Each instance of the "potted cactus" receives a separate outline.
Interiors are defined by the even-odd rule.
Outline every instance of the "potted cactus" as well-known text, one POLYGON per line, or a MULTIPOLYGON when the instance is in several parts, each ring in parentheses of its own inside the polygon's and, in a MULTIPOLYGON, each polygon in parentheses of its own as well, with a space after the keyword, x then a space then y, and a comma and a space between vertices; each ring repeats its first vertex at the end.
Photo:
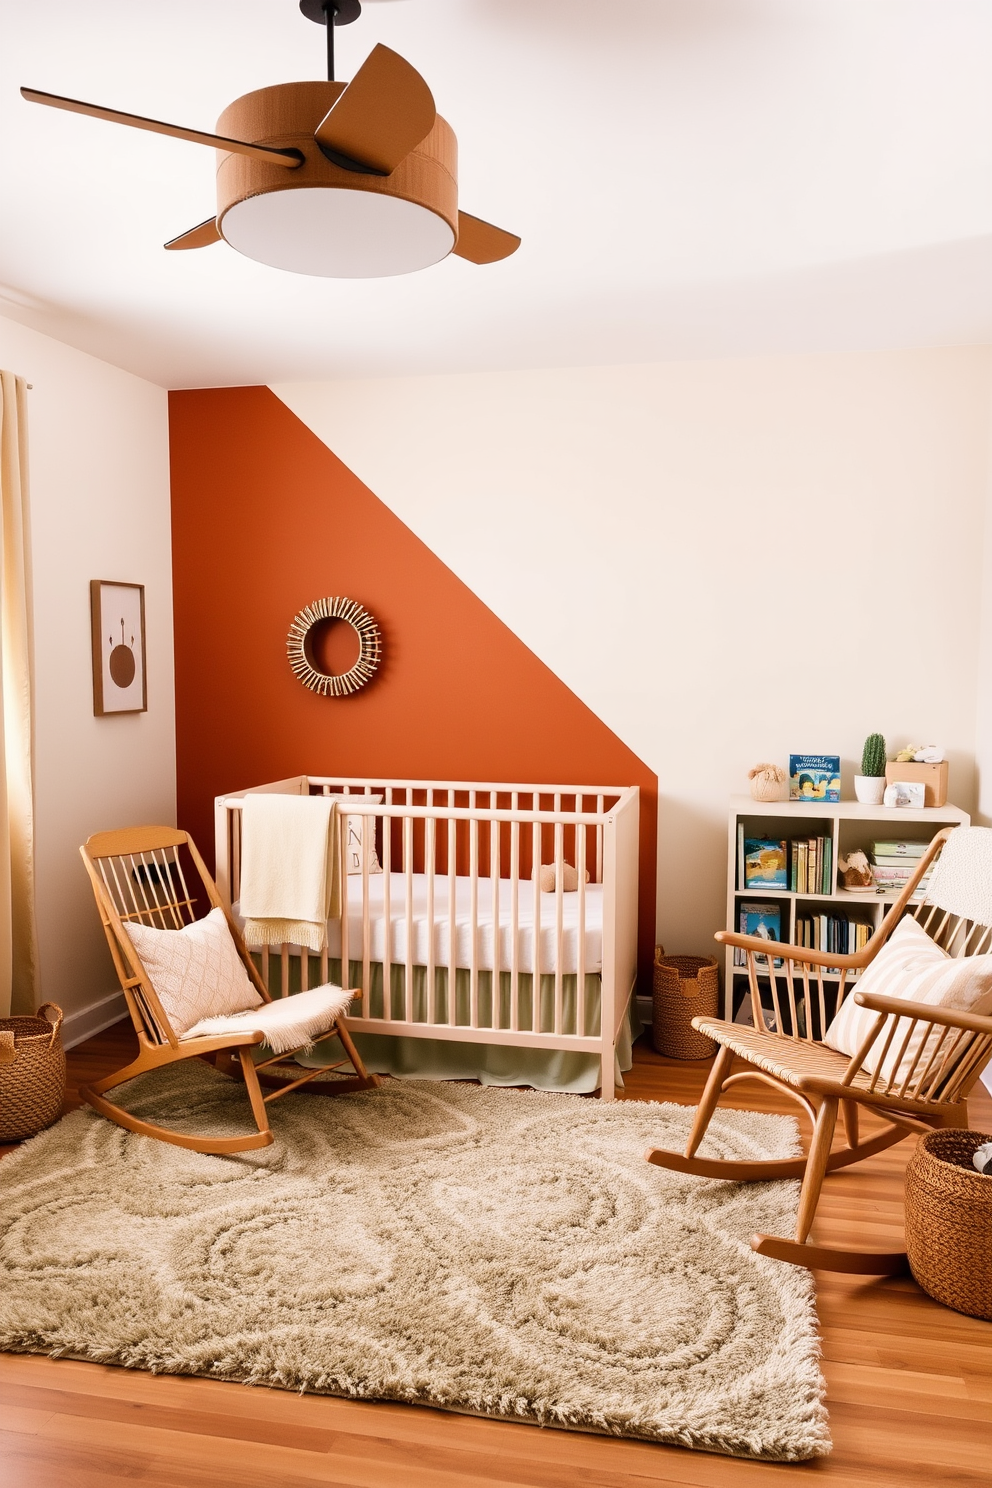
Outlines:
POLYGON ((876 805, 882 804, 885 788, 886 746, 884 737, 878 732, 868 735, 863 748, 861 774, 854 777, 855 794, 860 803, 876 805))

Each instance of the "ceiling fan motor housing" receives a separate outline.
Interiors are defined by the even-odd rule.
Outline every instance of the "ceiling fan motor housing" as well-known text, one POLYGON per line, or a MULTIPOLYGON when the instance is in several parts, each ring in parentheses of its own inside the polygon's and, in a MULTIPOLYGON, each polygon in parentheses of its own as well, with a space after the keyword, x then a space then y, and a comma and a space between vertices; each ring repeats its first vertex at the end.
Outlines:
POLYGON ((414 271, 439 261, 452 250, 458 235, 457 142, 451 127, 438 115, 430 132, 387 177, 345 170, 326 158, 313 137, 316 129, 346 85, 337 81, 311 81, 275 85, 246 94, 229 105, 218 120, 217 133, 278 148, 299 150, 304 163, 292 171, 251 157, 218 151, 217 222, 227 243, 250 258, 293 272, 331 277, 380 277, 414 271))

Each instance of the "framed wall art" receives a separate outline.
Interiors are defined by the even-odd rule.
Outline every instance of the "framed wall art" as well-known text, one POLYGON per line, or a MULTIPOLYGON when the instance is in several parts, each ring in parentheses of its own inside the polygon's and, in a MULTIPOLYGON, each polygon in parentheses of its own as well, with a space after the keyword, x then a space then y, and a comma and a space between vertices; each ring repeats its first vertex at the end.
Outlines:
POLYGON ((94 579, 90 584, 94 702, 94 715, 147 711, 144 600, 144 585, 94 579))

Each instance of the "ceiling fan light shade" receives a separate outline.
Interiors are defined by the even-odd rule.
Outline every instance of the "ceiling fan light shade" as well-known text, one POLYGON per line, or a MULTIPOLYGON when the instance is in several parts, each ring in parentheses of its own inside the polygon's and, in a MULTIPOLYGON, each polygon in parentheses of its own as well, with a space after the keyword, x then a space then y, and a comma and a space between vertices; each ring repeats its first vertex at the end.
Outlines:
POLYGON ((280 269, 306 275, 342 278, 372 278, 399 275, 427 267, 443 259, 454 247, 455 235, 446 219, 416 203, 397 197, 347 189, 319 187, 291 192, 275 191, 246 198, 227 209, 222 220, 222 234, 230 245, 245 256, 280 269))
POLYGON ((301 82, 264 88, 234 101, 220 117, 225 130, 241 130, 239 137, 302 151, 305 162, 293 173, 263 160, 218 151, 217 220, 223 237, 237 250, 254 259, 289 271, 331 277, 379 277, 415 271, 443 259, 457 241, 457 142, 448 124, 439 116, 427 136, 385 177, 348 171, 326 159, 313 135, 346 85, 336 82, 301 82), (291 177, 293 190, 284 189, 291 177))

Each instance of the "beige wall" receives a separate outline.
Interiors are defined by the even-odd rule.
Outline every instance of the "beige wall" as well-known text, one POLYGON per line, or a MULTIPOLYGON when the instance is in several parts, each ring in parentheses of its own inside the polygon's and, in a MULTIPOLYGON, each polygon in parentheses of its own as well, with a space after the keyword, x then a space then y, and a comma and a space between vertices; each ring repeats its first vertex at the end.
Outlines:
MULTIPOLYGON (((175 822, 175 750, 170 527, 166 391, 11 321, 0 319, 0 364, 34 384, 28 396, 36 667, 36 813, 38 914, 43 995, 73 1014, 114 993, 117 984, 77 848, 93 830, 142 821, 175 822), (96 577, 145 583, 149 712, 105 718, 93 717, 88 581, 96 577)), ((93 1029, 100 1010, 68 1025, 71 1038, 93 1029)), ((119 1016, 116 1004, 103 1012, 119 1016)))
MULTIPOLYGON (((979 661, 977 675, 977 715, 976 770, 977 818, 983 825, 992 826, 992 398, 989 400, 989 475, 986 494, 986 517, 983 547, 983 571, 979 661)), ((988 1074, 988 1081, 992 1083, 992 1074, 988 1074)))
POLYGON ((962 350, 707 362, 320 384, 275 385, 274 390, 660 777, 658 934, 671 951, 704 950, 723 920, 727 800, 756 760, 785 760, 790 750, 842 753, 847 795, 865 733, 879 728, 893 744, 926 739, 951 750, 951 798, 969 810, 975 806, 976 712, 992 384, 992 351, 962 350))

